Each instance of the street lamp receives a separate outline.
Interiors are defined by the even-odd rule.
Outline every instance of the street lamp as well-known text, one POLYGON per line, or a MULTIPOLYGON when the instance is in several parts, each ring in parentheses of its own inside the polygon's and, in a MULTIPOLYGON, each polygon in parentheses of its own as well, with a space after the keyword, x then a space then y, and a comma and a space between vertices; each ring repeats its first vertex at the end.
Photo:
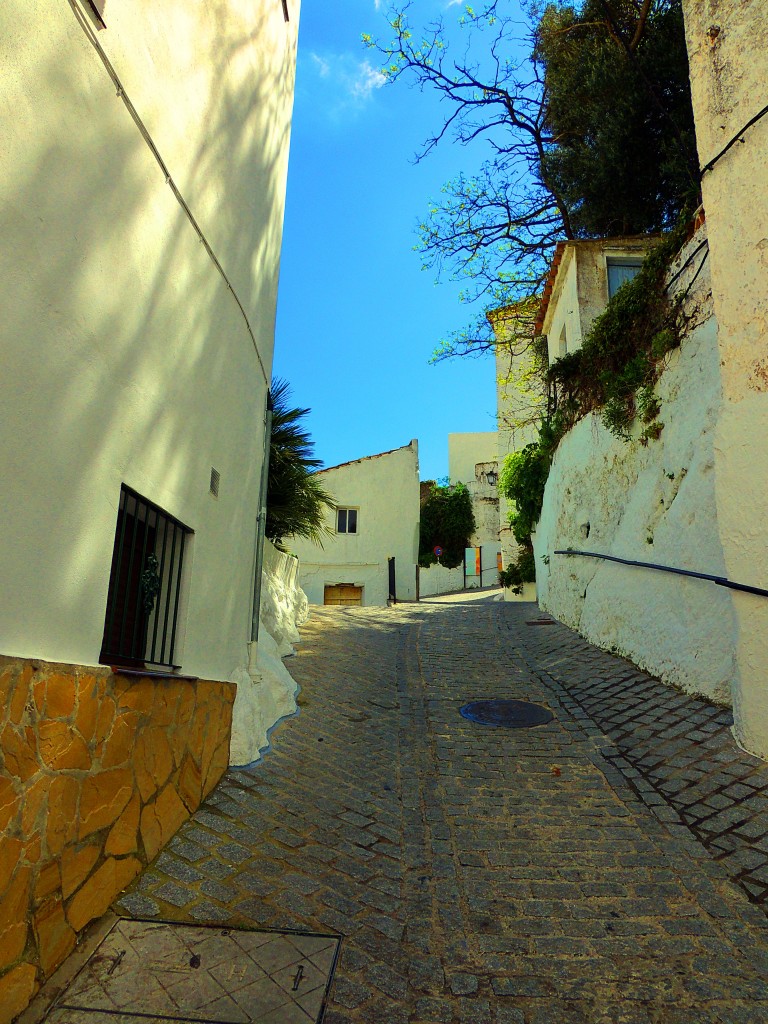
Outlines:
POLYGON ((492 487, 496 485, 498 477, 496 472, 493 469, 486 474, 487 483, 492 487))

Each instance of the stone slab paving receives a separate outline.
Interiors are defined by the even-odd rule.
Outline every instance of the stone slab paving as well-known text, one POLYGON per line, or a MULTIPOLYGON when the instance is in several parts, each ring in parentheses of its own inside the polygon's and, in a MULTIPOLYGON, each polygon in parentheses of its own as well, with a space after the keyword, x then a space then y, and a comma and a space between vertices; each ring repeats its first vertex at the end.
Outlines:
POLYGON ((570 693, 568 682, 628 673, 627 663, 603 654, 596 671, 591 648, 561 626, 526 627, 536 607, 477 601, 471 604, 316 610, 304 630, 299 656, 288 663, 302 687, 301 712, 273 733, 273 750, 254 768, 229 773, 211 797, 117 905, 118 911, 138 917, 334 932, 344 937, 324 1024, 715 1024, 768 1024, 768 925, 764 912, 750 901, 691 831, 656 808, 672 804, 643 801, 632 759, 570 693), (474 724, 458 715, 464 702, 485 698, 533 699, 554 711, 554 722, 529 730, 507 730, 474 724))

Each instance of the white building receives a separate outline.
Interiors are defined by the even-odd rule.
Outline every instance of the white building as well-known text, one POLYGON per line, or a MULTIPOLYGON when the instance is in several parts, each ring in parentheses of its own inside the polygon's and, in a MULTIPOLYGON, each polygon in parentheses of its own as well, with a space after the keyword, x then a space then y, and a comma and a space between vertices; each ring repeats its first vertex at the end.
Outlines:
POLYGON ((463 483, 471 496, 475 523, 475 529, 469 541, 470 548, 475 549, 467 559, 465 583, 471 586, 488 586, 496 584, 499 565, 500 544, 499 539, 498 434, 495 430, 486 432, 454 433, 448 434, 449 476, 451 483, 463 483))
MULTIPOLYGON (((488 316, 496 339, 495 364, 497 395, 497 451, 500 472, 508 455, 522 450, 526 445, 536 440, 540 421, 545 411, 544 398, 536 371, 532 337, 533 322, 538 305, 534 300, 494 310, 488 316)), ((518 561, 519 546, 512 532, 509 520, 510 513, 514 511, 509 501, 499 493, 499 539, 503 568, 518 561)))
POLYGON ((0 13, 4 75, 2 109, 3 169, 0 179, 2 292, 0 296, 2 408, 0 578, 15 582, 0 595, 0 653, 84 665, 144 660, 207 678, 227 680, 247 659, 265 404, 270 376, 293 89, 298 3, 290 0, 288 22, 279 3, 214 0, 206 5, 137 3, 84 5, 6 0, 0 13), (152 616, 171 594, 168 623, 141 622, 141 601, 118 626, 125 601, 130 605, 150 553, 164 573, 152 616), (113 550, 125 522, 124 546, 142 547, 144 560, 110 597, 113 550), (111 634, 106 609, 114 596, 111 634))
POLYGON ((322 548, 303 538, 287 538, 287 545, 300 559, 300 583, 311 604, 383 606, 393 597, 399 600, 415 600, 420 515, 419 490, 418 442, 414 439, 406 446, 319 471, 323 486, 336 501, 336 511, 327 513, 328 536, 324 539, 322 548))
MULTIPOLYGON (((260 494, 294 83, 299 0, 210 0, 204 3, 97 0, 4 0, 0 7, 2 169, 0 173, 0 431, 0 705, 3 709, 0 776, 0 1024, 9 1024, 73 948, 79 935, 158 852, 216 784, 229 761, 234 695, 249 685, 257 696, 247 731, 259 736, 294 705, 289 684, 254 684, 252 635, 260 494)), ((252 746, 238 756, 258 757, 252 746)))
POLYGON ((639 270, 645 254, 659 239, 653 236, 635 236, 609 239, 565 241, 558 243, 546 283, 534 330, 535 335, 546 335, 549 363, 580 348, 594 320, 605 308, 609 300, 622 284, 633 277, 639 270))

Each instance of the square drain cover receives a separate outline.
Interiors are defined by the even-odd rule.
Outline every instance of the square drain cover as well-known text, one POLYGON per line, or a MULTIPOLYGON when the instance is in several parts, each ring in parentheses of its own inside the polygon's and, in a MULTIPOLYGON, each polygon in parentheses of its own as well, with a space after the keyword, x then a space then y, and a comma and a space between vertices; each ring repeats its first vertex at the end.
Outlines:
POLYGON ((124 919, 117 922, 46 1016, 44 1024, 149 1024, 153 1021, 172 1021, 193 1024, 317 1024, 321 1018, 339 950, 339 937, 307 933, 241 930, 232 928, 124 919))

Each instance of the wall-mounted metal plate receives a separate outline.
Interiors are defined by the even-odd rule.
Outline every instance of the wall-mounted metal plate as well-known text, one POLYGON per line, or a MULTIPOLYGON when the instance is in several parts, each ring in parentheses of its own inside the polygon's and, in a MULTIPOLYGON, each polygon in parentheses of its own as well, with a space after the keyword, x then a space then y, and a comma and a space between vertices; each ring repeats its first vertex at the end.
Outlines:
POLYGON ((314 1024, 321 1020, 339 949, 340 937, 306 933, 244 930, 153 921, 119 920, 45 1017, 45 1024, 149 1024, 156 1021, 196 1024, 314 1024))
POLYGON ((529 728, 545 724, 553 720, 554 714, 546 708, 530 702, 515 700, 492 699, 471 702, 460 708, 460 714, 467 720, 483 725, 508 728, 529 728))

